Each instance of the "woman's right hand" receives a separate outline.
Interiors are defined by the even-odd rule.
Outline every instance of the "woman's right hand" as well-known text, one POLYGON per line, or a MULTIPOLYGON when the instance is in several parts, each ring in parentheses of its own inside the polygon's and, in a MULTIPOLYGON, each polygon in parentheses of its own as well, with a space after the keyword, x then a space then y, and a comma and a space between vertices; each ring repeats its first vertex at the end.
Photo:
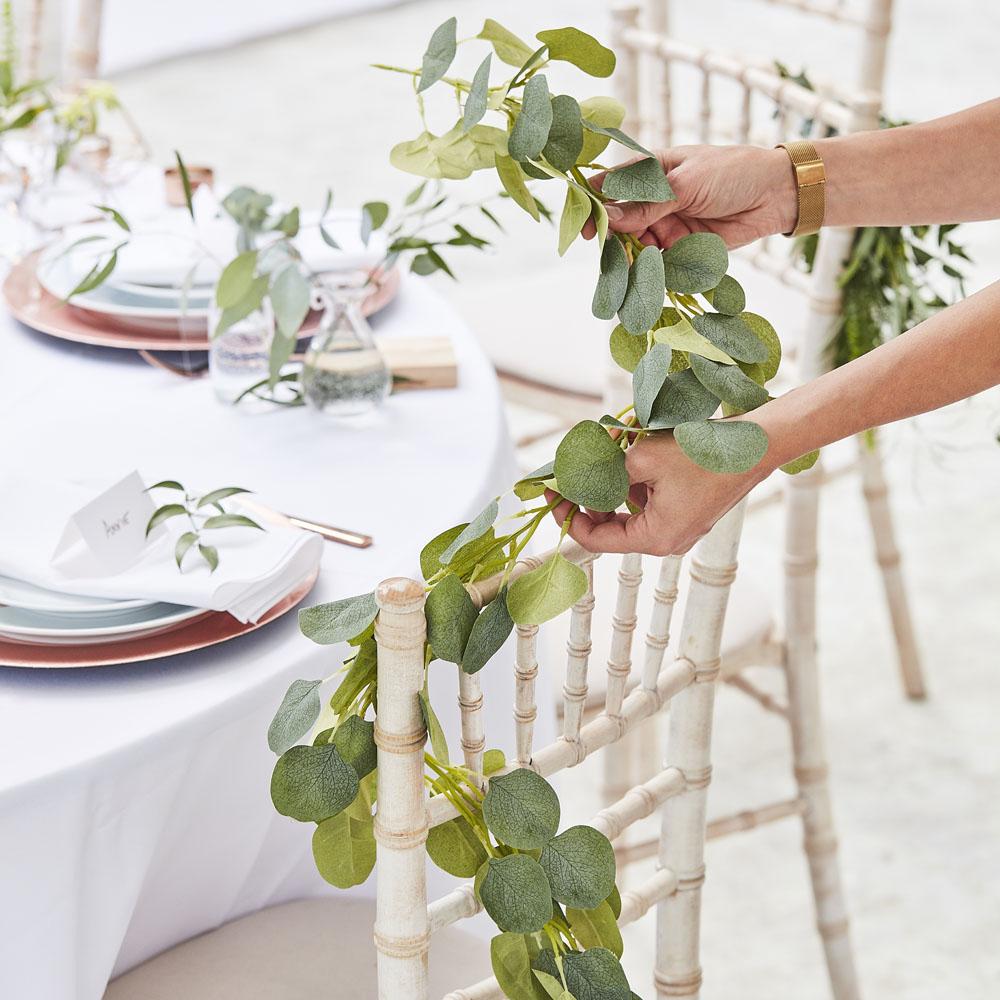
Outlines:
MULTIPOLYGON (((765 236, 793 231, 797 216, 797 194, 793 171, 786 150, 744 146, 693 145, 674 147, 657 154, 676 196, 675 200, 660 203, 642 202, 607 202, 610 230, 635 234, 642 243, 665 248, 691 232, 713 232, 722 237, 731 250, 765 236)), ((590 178, 591 185, 600 189, 606 176, 605 171, 590 178)), ((590 239, 596 232, 590 220, 582 231, 590 239)))

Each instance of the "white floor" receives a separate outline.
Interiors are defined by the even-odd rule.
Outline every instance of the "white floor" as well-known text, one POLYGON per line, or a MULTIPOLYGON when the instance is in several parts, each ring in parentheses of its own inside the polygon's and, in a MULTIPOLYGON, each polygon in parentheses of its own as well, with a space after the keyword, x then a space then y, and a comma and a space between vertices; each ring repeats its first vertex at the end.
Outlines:
MULTIPOLYGON (((985 999, 1000 995, 1000 726, 1000 520, 999 396, 995 393, 891 433, 891 481, 913 604, 932 692, 927 704, 908 704, 899 693, 889 632, 857 483, 848 477, 827 487, 823 501, 820 646, 838 824, 854 936, 866 997, 898 1000, 985 999)), ((227 180, 256 184, 288 199, 317 204, 331 183, 342 205, 385 196, 397 200, 410 185, 386 163, 389 146, 419 130, 404 81, 366 68, 373 60, 416 64, 429 31, 457 6, 429 0, 128 73, 117 82, 164 163, 176 146, 190 162, 211 162, 227 180)), ((705 1000, 823 1000, 827 995, 795 820, 710 845, 704 934, 705 1000)), ((568 385, 599 390, 604 372, 605 328, 588 315, 594 261, 582 246, 557 262, 552 232, 538 233, 508 210, 510 234, 492 255, 454 255, 462 283, 448 287, 497 362, 543 377, 558 372, 568 385)), ((1000 7, 975 0, 952 0, 946 12, 933 0, 898 0, 887 100, 894 116, 929 117, 995 96, 1000 7)), ((713 815, 790 794, 787 749, 781 724, 727 689, 719 696, 713 815)), ((687 3, 677 28, 721 47, 776 40, 792 67, 836 71, 848 50, 823 36, 796 31, 757 3, 687 3)), ((529 37, 540 27, 573 23, 606 35, 608 4, 589 0, 493 4, 464 0, 461 34, 472 34, 491 13, 529 37)), ((748 527, 742 561, 762 566, 779 594, 780 511, 774 508, 755 514, 748 527)), ((966 239, 978 262, 973 288, 1000 274, 1000 223, 965 227, 966 239)), ((628 962, 638 991, 649 998, 652 928, 649 918, 628 934, 628 962)), ((567 809, 582 820, 595 807, 594 783, 582 775, 567 809)), ((519 425, 533 427, 531 415, 519 414, 519 425)))

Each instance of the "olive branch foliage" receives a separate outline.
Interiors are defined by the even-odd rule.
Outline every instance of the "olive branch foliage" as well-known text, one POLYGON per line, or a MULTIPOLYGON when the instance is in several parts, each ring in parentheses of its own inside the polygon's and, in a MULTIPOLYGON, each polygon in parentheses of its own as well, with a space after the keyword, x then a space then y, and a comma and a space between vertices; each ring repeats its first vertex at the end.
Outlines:
MULTIPOLYGON (((396 167, 431 181, 461 181, 478 171, 495 171, 508 198, 536 220, 550 215, 533 191, 537 182, 563 191, 557 250, 563 255, 589 219, 597 228, 598 274, 591 309, 599 320, 618 319, 609 339, 613 359, 633 375, 633 401, 618 414, 580 422, 564 436, 552 461, 516 482, 512 491, 525 507, 503 519, 498 496, 469 522, 450 527, 425 545, 419 558, 426 587, 425 678, 440 660, 475 674, 499 651, 516 625, 537 625, 561 615, 587 593, 587 575, 559 551, 571 521, 565 520, 557 550, 535 569, 515 576, 514 568, 535 532, 562 497, 598 512, 629 506, 625 451, 647 435, 671 433, 693 462, 722 474, 746 471, 761 461, 768 443, 764 430, 748 420, 712 420, 721 403, 725 415, 741 415, 765 402, 782 353, 778 336, 764 317, 746 311, 744 290, 728 272, 728 253, 721 238, 695 231, 664 251, 608 230, 606 200, 665 201, 675 197, 658 160, 621 129, 626 109, 612 97, 551 94, 544 70, 552 63, 569 63, 591 77, 606 78, 615 70, 614 52, 572 26, 538 33, 533 47, 490 18, 475 37, 458 41, 455 17, 435 29, 418 69, 378 66, 410 78, 423 128, 418 137, 394 145, 389 158, 396 167), (449 91, 458 105, 458 121, 441 135, 430 130, 425 95, 434 87, 449 91), (585 175, 612 142, 640 158, 609 174, 598 191, 585 175), (489 46, 471 79, 449 75, 460 45, 480 41, 489 46), (478 610, 464 585, 499 574, 497 596, 478 610), (490 78, 496 62, 504 67, 501 81, 490 78)), ((546 780, 528 767, 509 770, 499 749, 485 752, 482 775, 452 762, 425 683, 420 702, 431 746, 424 756, 429 795, 446 797, 459 815, 429 831, 426 851, 437 865, 454 876, 474 879, 475 893, 501 932, 492 940, 491 959, 499 984, 510 1000, 630 1000, 634 995, 622 969, 614 852, 606 837, 591 826, 574 826, 559 833, 559 798, 546 780)), ((367 880, 375 862, 372 811, 376 794, 374 724, 367 716, 377 710, 375 594, 369 593, 301 610, 300 629, 317 644, 348 643, 351 648, 329 703, 333 723, 304 744, 322 714, 321 680, 297 680, 290 686, 269 729, 269 746, 277 755, 270 792, 278 812, 315 825, 312 848, 319 872, 331 883, 345 888, 367 880)), ((816 457, 806 456, 786 471, 807 467, 816 457)))

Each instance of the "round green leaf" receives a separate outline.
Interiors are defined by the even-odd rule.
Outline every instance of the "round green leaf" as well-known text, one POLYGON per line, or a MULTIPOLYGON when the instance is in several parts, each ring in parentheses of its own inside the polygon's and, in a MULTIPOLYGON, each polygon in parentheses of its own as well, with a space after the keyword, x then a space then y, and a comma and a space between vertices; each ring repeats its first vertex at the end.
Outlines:
POLYGON ((451 875, 462 878, 473 878, 488 857, 486 850, 465 818, 460 816, 430 829, 426 843, 427 852, 433 862, 440 868, 451 875))
POLYGON ((552 98, 552 121, 543 153, 544 159, 557 170, 563 172, 567 171, 574 166, 583 147, 583 132, 580 106, 573 97, 566 95, 558 95, 552 98))
POLYGON ((616 63, 615 54, 592 36, 573 27, 567 27, 538 32, 535 37, 548 47, 550 59, 569 62, 593 77, 609 77, 613 73, 616 63))
POLYGON ((628 332, 636 335, 644 333, 651 329, 661 314, 664 296, 663 257, 656 247, 646 247, 635 259, 630 268, 626 292, 619 313, 619 318, 628 332))
POLYGON ((781 465, 780 469, 787 474, 794 475, 807 470, 813 467, 819 459, 821 452, 817 449, 807 453, 792 461, 781 465))
POLYGON ((449 573, 436 584, 427 596, 425 607, 427 623, 427 639, 435 656, 440 659, 459 664, 478 612, 456 573, 449 573))
POLYGON ((633 372, 648 348, 646 337, 630 335, 622 325, 618 324, 611 333, 610 340, 610 350, 613 360, 626 371, 633 372))
POLYGON ((675 196, 658 159, 652 157, 639 160, 634 163, 612 170, 606 175, 602 188, 604 194, 617 201, 662 202, 673 200, 675 196))
POLYGON ((724 364, 735 364, 734 360, 696 331, 687 318, 680 318, 677 322, 657 327, 654 331, 654 338, 657 342, 666 344, 676 351, 682 351, 689 354, 693 353, 724 364))
POLYGON ((378 610, 374 592, 373 592, 299 610, 298 619, 300 630, 313 641, 320 644, 331 644, 352 639, 364 631, 376 618, 378 610))
POLYGON ((550 461, 518 481, 513 488, 516 495, 523 501, 534 499, 542 495, 545 489, 545 481, 554 479, 554 462, 550 461))
POLYGON ((692 323, 697 331, 736 361, 755 362, 765 362, 769 356, 768 347, 750 328, 741 317, 724 315, 717 313, 707 313, 692 317, 692 323))
POLYGON ((539 567, 518 578, 510 587, 507 598, 507 606, 512 620, 518 624, 539 624, 554 619, 574 605, 587 592, 587 577, 582 569, 557 552, 539 567))
POLYGON ((354 768, 343 760, 335 746, 328 744, 317 746, 295 746, 286 751, 278 760, 272 773, 271 794, 273 804, 279 813, 304 822, 320 822, 342 811, 356 798, 359 786, 358 775, 354 768))
POLYGON ((728 270, 728 252, 724 241, 717 234, 700 232, 684 236, 663 253, 665 284, 667 288, 679 293, 690 294, 705 292, 716 287, 728 270))
POLYGON ((618 959, 613 952, 605 948, 588 948, 583 953, 572 953, 564 956, 563 965, 568 988, 576 1000, 631 1000, 631 991, 627 979, 618 959))
POLYGON ((506 192, 516 204, 527 212, 535 221, 539 221, 540 216, 538 206, 535 199, 527 188, 523 169, 515 160, 508 156, 497 155, 495 159, 495 165, 500 180, 506 192))
POLYGON ((759 362, 762 379, 764 384, 774 378, 779 368, 782 355, 781 342, 772 324, 762 316, 751 312, 742 312, 739 317, 753 333, 757 337, 764 343, 767 349, 767 357, 759 362))
POLYGON ((669 429, 686 422, 705 420, 713 415, 718 408, 719 400, 715 394, 703 386, 689 368, 669 375, 653 403, 647 428, 654 430, 669 429))
MULTIPOLYGON (((623 104, 611 97, 593 97, 580 103, 581 117, 602 128, 619 128, 624 120, 626 111, 623 104)), ((594 162, 609 144, 610 139, 607 135, 590 130, 585 130, 583 146, 577 160, 578 164, 589 164, 594 162)))
POLYGON ((738 315, 743 312, 746 302, 745 292, 737 280, 726 273, 722 278, 717 286, 705 295, 718 312, 729 315, 738 315))
POLYGON ((491 963, 494 974, 505 997, 509 1000, 546 1000, 546 994, 538 985, 532 975, 532 963, 538 954, 538 944, 533 936, 510 933, 502 933, 492 938, 490 948, 491 963))
POLYGON ((495 522, 499 512, 498 502, 495 498, 461 530, 439 555, 439 561, 441 565, 448 565, 462 548, 468 543, 483 536, 495 522))
POLYGON ((536 75, 526 83, 523 94, 521 110, 515 121, 508 139, 508 154, 516 160, 525 160, 537 158, 545 147, 553 120, 553 111, 548 89, 547 81, 544 75, 536 75))
POLYGON ((524 934, 538 932, 553 916, 552 900, 547 879, 538 862, 528 855, 515 854, 502 858, 490 858, 479 892, 484 908, 501 930, 524 934))
POLYGON ((373 831, 373 820, 367 798, 362 792, 347 809, 319 824, 313 834, 312 849, 315 863, 320 874, 326 881, 339 888, 344 889, 363 884, 373 870, 376 858, 376 846, 373 831))
POLYGON ((671 348, 663 344, 655 344, 639 361, 634 371, 632 383, 635 414, 643 426, 648 425, 653 405, 667 378, 672 358, 671 348))
POLYGON ((620 959, 623 953, 623 942, 616 918, 608 902, 603 900, 597 907, 589 909, 567 907, 566 916, 577 940, 584 948, 603 947, 611 951, 620 959))
POLYGON ((337 730, 333 742, 343 760, 352 766, 361 780, 374 770, 377 764, 377 750, 374 738, 374 723, 354 715, 344 720, 337 730))
POLYGON ((607 837, 591 826, 579 825, 571 827, 547 843, 543 849, 539 861, 549 880, 553 898, 566 905, 582 909, 592 909, 602 903, 614 889, 616 868, 614 851, 607 837))
POLYGON ((235 307, 247 294, 251 289, 257 262, 257 251, 245 251, 229 262, 220 275, 216 288, 216 303, 223 309, 235 307))
POLYGON ((425 580, 431 577, 443 568, 439 558, 468 525, 466 522, 447 529, 428 542, 422 549, 419 557, 422 574, 425 580))
POLYGON ((268 745, 272 752, 280 755, 292 746, 308 732, 319 717, 321 706, 318 690, 322 682, 318 680, 310 681, 299 679, 291 683, 268 729, 268 745))
POLYGON ((623 504, 628 494, 629 482, 624 455, 619 446, 597 422, 588 420, 576 424, 564 437, 557 448, 554 468, 560 491, 565 498, 592 510, 606 512, 614 511, 623 504))
POLYGON ((753 422, 741 420, 713 421, 706 420, 681 424, 674 428, 675 440, 687 456, 701 467, 717 473, 740 473, 748 471, 758 464, 767 451, 768 439, 763 429, 753 422))
POLYGON ((691 353, 690 358, 691 368, 698 380, 711 392, 727 403, 744 411, 752 410, 766 402, 769 397, 766 391, 738 367, 734 365, 723 365, 691 353))
POLYGON ((560 221, 558 249, 559 256, 563 255, 579 234, 583 226, 590 217, 593 204, 587 194, 574 184, 568 184, 560 221))
POLYGON ((487 18, 484 23, 483 27, 477 37, 490 42, 499 59, 508 65, 519 68, 532 56, 533 50, 522 40, 493 19, 487 18))
POLYGON ((470 674, 478 672, 501 648, 513 630, 514 624, 507 607, 507 589, 505 586, 482 610, 474 623, 462 657, 461 665, 464 672, 470 674))
POLYGON ((491 775, 503 769, 506 765, 506 759, 503 751, 494 748, 485 751, 483 759, 483 774, 487 776, 491 775))
POLYGON ((595 317, 604 320, 610 320, 615 316, 622 304, 627 290, 629 267, 627 256, 621 241, 616 237, 605 241, 600 260, 600 272, 592 303, 592 312, 595 317))
POLYGON ((521 768, 491 779, 483 803, 483 814, 489 828, 501 842, 519 850, 533 850, 543 848, 552 838, 558 828, 560 813, 559 800, 552 786, 541 776, 528 768, 521 768))

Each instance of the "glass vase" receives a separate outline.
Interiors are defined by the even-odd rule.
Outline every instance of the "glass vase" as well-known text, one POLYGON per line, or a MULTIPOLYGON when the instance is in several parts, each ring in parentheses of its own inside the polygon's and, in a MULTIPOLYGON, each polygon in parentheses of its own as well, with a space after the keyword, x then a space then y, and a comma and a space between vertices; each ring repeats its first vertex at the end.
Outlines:
POLYGON ((270 354, 275 329, 273 313, 269 303, 266 299, 258 309, 231 325, 220 334, 216 334, 222 311, 216 304, 213 294, 209 315, 209 365, 210 379, 216 396, 228 405, 239 401, 241 406, 270 407, 266 399, 260 399, 248 390, 263 382, 260 392, 266 395, 270 366, 270 354))
POLYGON ((324 309, 320 327, 311 340, 305 356, 302 374, 302 386, 305 401, 320 412, 337 417, 351 417, 370 413, 382 405, 391 390, 392 377, 375 343, 371 328, 361 311, 361 304, 370 291, 366 275, 326 284, 317 291, 314 305, 324 309))

